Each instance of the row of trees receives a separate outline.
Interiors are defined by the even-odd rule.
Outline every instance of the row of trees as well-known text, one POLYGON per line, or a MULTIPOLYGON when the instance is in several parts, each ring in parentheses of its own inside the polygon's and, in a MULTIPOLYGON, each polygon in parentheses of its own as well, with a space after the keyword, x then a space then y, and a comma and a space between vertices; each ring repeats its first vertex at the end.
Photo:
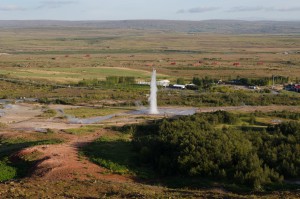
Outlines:
MULTIPOLYGON (((81 86, 98 86, 104 83, 109 84, 136 84, 135 77, 119 76, 108 76, 107 78, 106 76, 106 81, 102 81, 95 79, 84 79, 80 81, 79 81, 78 85, 81 86)), ((278 76, 273 76, 275 77, 267 78, 269 77, 256 79, 246 78, 238 78, 234 80, 230 81, 237 84, 251 86, 257 85, 262 86, 271 85, 274 80, 274 83, 288 83, 289 79, 288 77, 278 76)), ((205 76, 207 77, 201 78, 197 77, 193 77, 192 82, 194 84, 200 89, 204 88, 205 89, 209 88, 213 85, 217 83, 218 83, 219 79, 212 78, 205 76)), ((185 80, 182 78, 178 78, 176 81, 177 84, 185 84, 185 80)))
POLYGON ((97 79, 84 79, 78 82, 78 86, 87 87, 93 87, 97 86, 106 85, 125 84, 127 85, 132 84, 136 84, 135 77, 125 76, 108 76, 107 78, 106 76, 106 81, 102 81, 97 79))
POLYGON ((294 95, 294 96, 283 94, 279 94, 277 95, 265 93, 261 94, 253 93, 248 93, 244 91, 237 91, 229 93, 200 93, 184 95, 180 95, 172 92, 172 99, 167 95, 158 93, 158 102, 162 105, 166 104, 169 105, 177 105, 200 106, 230 106, 251 105, 258 105, 262 106, 275 104, 282 105, 300 105, 300 96, 294 95))
POLYGON ((253 131, 243 132, 234 128, 215 128, 216 125, 225 124, 235 124, 239 116, 226 112, 219 111, 214 113, 197 114, 192 116, 187 116, 176 119, 164 119, 149 125, 142 125, 129 128, 133 135, 133 144, 135 149, 138 153, 140 163, 150 165, 159 173, 164 176, 173 175, 212 177, 220 179, 224 179, 250 186, 256 189, 260 189, 265 185, 282 182, 285 177, 300 177, 300 123, 296 122, 291 122, 283 123, 259 132, 253 131))
POLYGON ((218 80, 216 79, 210 78, 206 76, 205 78, 193 77, 192 82, 192 83, 196 85, 200 88, 209 88, 214 84, 218 82, 218 80))
MULTIPOLYGON (((243 78, 237 77, 237 78, 232 80, 228 80, 229 83, 238 84, 236 85, 255 86, 266 86, 274 84, 284 84, 289 82, 289 77, 279 76, 271 76, 273 77, 257 78, 243 78)), ((197 85, 200 89, 203 88, 208 88, 212 86, 213 84, 218 83, 219 79, 212 78, 208 77, 201 78, 197 77, 193 77, 192 82, 193 84, 197 85)), ((182 78, 176 81, 181 80, 182 83, 182 78)))
POLYGON ((234 81, 239 84, 249 86, 266 86, 274 84, 285 84, 290 82, 289 77, 279 76, 271 76, 273 77, 257 78, 238 78, 235 80, 234 81))

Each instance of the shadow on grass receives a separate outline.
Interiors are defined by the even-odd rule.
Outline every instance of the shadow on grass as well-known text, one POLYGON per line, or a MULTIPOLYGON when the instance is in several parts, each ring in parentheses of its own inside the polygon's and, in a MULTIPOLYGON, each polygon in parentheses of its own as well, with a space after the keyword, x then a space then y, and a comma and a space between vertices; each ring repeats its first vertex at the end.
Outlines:
MULTIPOLYGON (((153 169, 138 164, 138 159, 137 155, 133 150, 132 146, 129 140, 123 139, 119 137, 102 137, 91 143, 82 147, 80 150, 81 154, 86 156, 93 162, 109 170, 110 172, 123 175, 132 175, 137 178, 135 179, 142 183, 154 185, 159 185, 170 188, 177 189, 181 189, 185 188, 192 189, 201 189, 208 190, 216 188, 222 190, 230 191, 241 194, 248 194, 253 191, 253 189, 244 185, 236 184, 233 182, 226 180, 198 176, 196 177, 174 176, 170 177, 164 177, 160 178, 154 171, 153 169)), ((264 188, 265 190, 257 194, 263 195, 273 191, 283 191, 287 190, 291 191, 296 190, 299 186, 284 184, 274 184, 264 188)))
POLYGON ((57 144, 62 142, 62 140, 56 139, 45 140, 35 141, 26 141, 19 143, 10 143, 0 138, 0 182, 12 179, 17 178, 25 177, 30 169, 35 163, 35 161, 33 160, 24 160, 18 157, 14 156, 15 153, 23 149, 33 146, 38 145, 57 144))
POLYGON ((235 192, 248 192, 252 190, 247 187, 233 184, 233 183, 223 181, 219 181, 216 179, 212 179, 205 177, 188 177, 180 176, 168 177, 164 177, 160 178, 158 174, 156 174, 154 170, 144 165, 140 166, 138 163, 138 159, 137 155, 133 150, 131 142, 127 140, 116 138, 102 137, 92 143, 84 146, 80 149, 81 154, 86 156, 93 162, 107 169, 111 172, 116 174, 127 175, 133 175, 139 182, 147 184, 164 186, 169 188, 180 189, 184 188, 195 189, 205 189, 218 188, 231 190, 235 192))
POLYGON ((81 153, 89 158, 93 162, 105 168, 107 168, 110 172, 123 175, 129 174, 135 176, 137 181, 147 184, 165 186, 165 187, 177 189, 178 188, 206 189, 217 188, 223 188, 225 187, 232 190, 240 192, 246 192, 251 190, 251 189, 232 184, 228 182, 220 182, 216 179, 212 179, 205 177, 186 177, 182 176, 166 177, 161 177, 152 169, 143 165, 138 164, 138 156, 133 150, 131 142, 127 140, 119 138, 103 137, 87 145, 86 145, 81 148, 81 153))
POLYGON ((154 173, 151 169, 143 167, 137 166, 137 154, 133 151, 132 146, 130 141, 122 138, 116 138, 102 137, 91 143, 89 145, 83 146, 80 150, 81 154, 86 156, 93 162, 107 169, 113 173, 124 175, 128 174, 138 178, 144 179, 148 179, 154 177, 154 173))
POLYGON ((19 143, 12 143, 6 142, 0 139, 0 158, 10 155, 15 152, 19 151, 22 149, 29 147, 38 145, 42 145, 55 144, 62 143, 62 140, 58 139, 45 140, 33 141, 26 141, 19 143))

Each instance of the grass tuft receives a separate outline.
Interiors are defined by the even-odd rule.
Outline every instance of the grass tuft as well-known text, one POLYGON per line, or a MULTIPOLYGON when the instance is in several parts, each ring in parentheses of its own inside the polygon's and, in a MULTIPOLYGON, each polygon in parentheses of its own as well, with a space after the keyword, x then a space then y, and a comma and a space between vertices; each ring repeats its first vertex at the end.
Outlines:
POLYGON ((69 134, 76 135, 84 135, 88 134, 93 133, 99 129, 100 127, 96 125, 86 125, 88 126, 83 126, 79 128, 67 129, 63 131, 67 133, 69 134))

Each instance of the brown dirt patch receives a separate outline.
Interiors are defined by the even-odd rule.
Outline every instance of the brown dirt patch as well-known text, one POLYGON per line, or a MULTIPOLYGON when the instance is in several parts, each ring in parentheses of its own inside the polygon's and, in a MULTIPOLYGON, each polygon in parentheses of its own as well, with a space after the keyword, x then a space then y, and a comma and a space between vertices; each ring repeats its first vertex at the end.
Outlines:
POLYGON ((95 179, 99 179, 122 182, 132 181, 131 177, 110 174, 108 170, 88 161, 87 159, 83 157, 78 154, 78 149, 83 146, 101 136, 107 133, 105 129, 98 131, 95 133, 84 136, 64 135, 69 140, 65 143, 56 145, 44 145, 27 148, 19 152, 18 155, 22 156, 33 153, 33 152, 42 154, 39 158, 37 162, 30 175, 30 178, 34 179, 55 180, 66 180, 75 179, 84 180, 95 179))

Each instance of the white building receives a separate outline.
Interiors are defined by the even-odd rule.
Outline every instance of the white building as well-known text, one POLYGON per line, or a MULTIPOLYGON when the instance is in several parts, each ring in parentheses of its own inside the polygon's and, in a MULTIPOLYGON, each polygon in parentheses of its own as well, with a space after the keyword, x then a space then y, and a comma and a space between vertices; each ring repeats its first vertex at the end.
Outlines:
POLYGON ((168 87, 170 83, 170 81, 168 80, 159 80, 161 81, 157 81, 157 85, 159 86, 168 87))
MULTIPOLYGON (((170 81, 168 80, 162 80, 155 82, 157 83, 157 87, 158 86, 168 87, 170 83, 170 81)), ((150 85, 150 82, 146 82, 140 81, 137 83, 140 85, 150 85)))

